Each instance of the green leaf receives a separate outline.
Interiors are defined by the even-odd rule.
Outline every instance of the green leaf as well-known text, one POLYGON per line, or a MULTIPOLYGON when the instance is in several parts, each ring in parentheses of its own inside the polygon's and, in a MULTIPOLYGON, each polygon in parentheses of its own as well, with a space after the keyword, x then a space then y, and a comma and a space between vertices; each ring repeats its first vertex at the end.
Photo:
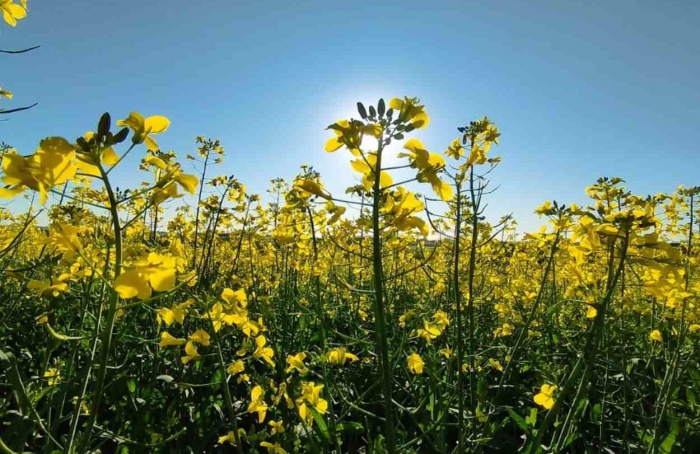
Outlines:
POLYGON ((528 426, 528 425, 524 419, 517 413, 512 409, 508 407, 508 412, 510 417, 522 430, 528 434, 530 433, 528 426))
POLYGON ((525 418, 525 422, 530 426, 535 426, 537 421, 538 409, 533 407, 534 408, 531 408, 529 416, 525 418))
POLYGON ((331 434, 321 414, 318 413, 313 407, 309 406, 311 412, 314 419, 317 424, 318 430, 328 442, 332 442, 331 434))
POLYGON ((134 393, 136 389, 136 382, 134 378, 130 378, 127 382, 127 387, 130 393, 134 393))

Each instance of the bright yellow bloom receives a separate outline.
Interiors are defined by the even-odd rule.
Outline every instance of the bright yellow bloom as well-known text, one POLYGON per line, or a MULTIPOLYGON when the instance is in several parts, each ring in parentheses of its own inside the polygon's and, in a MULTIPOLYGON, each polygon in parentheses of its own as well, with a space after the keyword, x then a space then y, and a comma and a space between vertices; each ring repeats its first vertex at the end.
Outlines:
POLYGON ((273 362, 274 350, 270 347, 266 347, 267 340, 264 336, 260 335, 255 339, 256 348, 253 354, 254 358, 259 359, 263 359, 266 363, 272 367, 276 366, 274 360, 273 362))
POLYGON ((236 304, 242 307, 247 307, 247 298, 244 290, 240 289, 235 291, 229 288, 224 288, 220 296, 226 302, 230 304, 236 304))
POLYGON ((3 17, 6 23, 13 27, 17 25, 17 20, 22 19, 26 17, 26 3, 23 3, 23 6, 19 5, 13 3, 13 0, 0 0, 0 10, 3 14, 3 17))
POLYGON ((40 296, 48 298, 51 297, 57 297, 60 292, 65 292, 68 290, 68 286, 59 279, 55 282, 52 280, 47 281, 31 280, 27 283, 27 288, 35 290, 40 296))
POLYGON ((503 368, 502 364, 498 360, 491 358, 488 359, 488 364, 493 368, 497 370, 502 372, 504 368, 503 368))
POLYGON ((302 396, 297 401, 298 409, 300 417, 310 426, 313 421, 313 415, 311 409, 312 408, 317 412, 321 414, 326 413, 328 406, 328 402, 319 396, 324 386, 322 385, 317 385, 313 382, 308 382, 306 383, 302 383, 302 396))
POLYGON ((53 386, 59 383, 60 381, 61 375, 59 369, 55 368, 48 368, 44 373, 44 377, 45 379, 46 377, 48 386, 53 386))
POLYGON ((450 322, 447 313, 441 310, 438 310, 433 316, 433 320, 439 325, 443 328, 446 328, 449 324, 450 322))
POLYGON ((554 404, 555 400, 553 397, 554 392, 558 389, 556 385, 543 384, 545 385, 542 385, 538 394, 534 396, 534 402, 548 410, 551 409, 554 404))
POLYGON ((275 454, 287 454, 287 451, 282 448, 281 445, 277 442, 273 444, 269 442, 265 441, 264 441, 260 443, 261 448, 262 447, 267 448, 268 452, 268 453, 275 454))
POLYGON ((421 357, 416 353, 412 353, 414 354, 409 355, 407 359, 408 369, 414 374, 419 375, 423 373, 424 367, 424 362, 421 357))
POLYGON ((272 420, 267 423, 271 427, 270 431, 271 435, 274 435, 279 433, 283 433, 285 430, 282 420, 278 421, 277 421, 272 420))
POLYGON ((424 327, 417 330, 417 334, 428 343, 442 334, 442 330, 441 326, 431 323, 427 321, 424 321, 424 327))
POLYGON ((327 359, 330 364, 335 365, 344 365, 348 359, 352 362, 360 360, 356 355, 355 355, 346 351, 346 349, 341 347, 332 350, 327 353, 327 359))
MULTIPOLYGON (((94 158, 87 153, 79 153, 77 156, 76 163, 78 171, 83 174, 94 177, 101 177, 101 173, 94 160, 94 158)), ((112 147, 107 147, 101 151, 100 161, 102 165, 111 166, 116 165, 119 161, 120 158, 112 147)), ((95 135, 93 131, 89 131, 84 134, 83 138, 87 141, 93 139, 95 135)), ((76 149, 80 149, 80 147, 76 145, 76 149)))
POLYGON ((243 361, 239 360, 237 360, 237 361, 228 366, 227 371, 231 376, 236 375, 244 371, 245 367, 243 361))
POLYGON ((663 342, 663 338, 661 332, 658 330, 653 330, 649 335, 649 339, 653 341, 659 342, 663 342))
MULTIPOLYGON (((226 442, 230 444, 235 446, 235 435, 233 431, 229 431, 226 435, 220 436, 218 439, 218 444, 222 444, 226 442)), ((245 436, 245 432, 244 430, 239 428, 239 435, 244 436, 245 436)))
POLYGON ((161 333, 161 340, 158 346, 162 348, 170 346, 179 346, 185 344, 186 340, 182 338, 176 338, 170 334, 166 331, 161 333))
POLYGON ((463 156, 464 151, 464 147, 462 146, 460 138, 455 138, 450 144, 445 152, 446 155, 455 159, 459 159, 459 157, 463 156))
POLYGON ((182 324, 187 313, 187 309, 190 305, 194 304, 195 300, 191 298, 186 301, 182 303, 176 305, 170 308, 162 308, 158 310, 156 314, 156 318, 158 323, 164 322, 168 326, 175 322, 182 324))
POLYGON ((201 357, 197 350, 192 341, 187 341, 185 348, 186 355, 180 358, 183 364, 187 364, 191 361, 198 361, 201 357))
POLYGON ((114 288, 121 298, 127 299, 137 297, 142 300, 149 298, 154 290, 160 292, 170 291, 176 285, 176 262, 175 258, 160 255, 152 251, 146 258, 136 261, 133 269, 122 273, 115 279, 114 288))
POLYGON ((340 120, 328 127, 334 131, 335 136, 327 141, 325 145, 325 151, 330 152, 335 151, 344 146, 352 151, 358 149, 362 143, 362 139, 364 135, 369 135, 379 138, 382 132, 382 126, 376 123, 366 124, 358 120, 340 120))
POLYGON ((588 305, 587 304, 587 308, 586 317, 590 319, 591 318, 595 318, 597 315, 597 310, 594 306, 588 305))
POLYGON ((60 137, 51 137, 41 141, 39 148, 34 154, 26 157, 10 151, 4 155, 2 161, 2 168, 4 172, 2 180, 8 187, 0 188, 0 197, 6 198, 13 197, 28 188, 39 192, 41 205, 46 203, 49 191, 55 186, 62 184, 73 178, 77 170, 74 160, 75 156, 75 148, 66 140, 60 137))
POLYGON ((410 122, 413 127, 418 128, 424 128, 428 126, 429 122, 429 117, 424 110, 424 106, 419 104, 420 100, 417 98, 404 97, 403 99, 396 98, 392 98, 389 104, 392 109, 399 112, 398 120, 410 122))
POLYGON ((188 340, 199 344, 205 347, 210 345, 210 335, 205 331, 200 329, 196 331, 191 335, 189 336, 188 340))
POLYGON ((268 408, 263 398, 263 392, 262 388, 258 384, 251 390, 251 401, 248 407, 248 412, 253 413, 258 412, 258 423, 262 423, 265 419, 266 413, 268 408))
MULTIPOLYGON (((355 160, 351 161, 351 165, 354 170, 363 175, 362 182, 366 191, 372 190, 375 179, 375 170, 377 158, 376 153, 371 152, 355 160)), ((380 188, 384 188, 393 185, 393 180, 389 173, 385 171, 381 171, 380 178, 380 188)))
POLYGON ((288 356, 286 361, 288 366, 285 372, 289 373, 295 370, 301 374, 305 374, 309 372, 308 368, 305 366, 304 361, 307 356, 305 352, 301 352, 294 355, 288 356))
POLYGON ((124 126, 128 127, 134 131, 132 142, 137 145, 145 141, 149 150, 156 151, 160 148, 151 135, 161 133, 167 130, 171 122, 165 116, 151 116, 145 119, 139 112, 131 112, 128 118, 116 121, 117 126, 124 126))

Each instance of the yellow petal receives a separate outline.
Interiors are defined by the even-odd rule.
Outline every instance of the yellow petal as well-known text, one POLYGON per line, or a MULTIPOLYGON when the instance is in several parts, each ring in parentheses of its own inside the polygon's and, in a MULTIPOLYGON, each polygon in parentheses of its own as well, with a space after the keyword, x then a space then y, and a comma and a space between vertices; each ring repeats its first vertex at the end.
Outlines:
POLYGON ((189 174, 178 173, 174 178, 176 182, 180 184, 186 191, 193 195, 195 194, 195 191, 199 181, 197 177, 193 175, 189 174))
POLYGON ((391 98, 389 104, 390 108, 394 109, 395 110, 401 110, 403 105, 403 100, 398 98, 391 98))
POLYGON ((106 165, 111 166, 115 165, 119 161, 119 157, 112 147, 109 147, 103 151, 102 158, 102 163, 106 165))
POLYGON ((163 116, 156 115, 148 117, 145 121, 145 130, 150 133, 154 134, 161 133, 167 130, 170 124, 169 119, 163 116))
POLYGON ((152 287, 155 291, 162 292, 168 291, 172 289, 175 285, 176 281, 175 269, 167 268, 165 269, 160 269, 156 271, 149 274, 149 281, 152 287))
POLYGON ((337 150, 343 146, 343 142, 342 144, 338 139, 338 137, 334 137, 330 139, 325 143, 325 151, 328 152, 332 152, 337 150))
POLYGON ((145 278, 137 270, 129 270, 119 275, 114 282, 114 290, 118 293, 121 298, 126 299, 137 297, 142 300, 151 296, 151 290, 145 278))

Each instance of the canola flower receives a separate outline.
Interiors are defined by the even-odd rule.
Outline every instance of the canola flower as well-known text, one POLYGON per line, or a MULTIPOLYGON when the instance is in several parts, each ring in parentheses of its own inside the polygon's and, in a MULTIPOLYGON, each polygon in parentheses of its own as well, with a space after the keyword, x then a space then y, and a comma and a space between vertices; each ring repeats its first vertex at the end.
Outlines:
POLYGON ((557 389, 557 385, 543 384, 540 389, 540 392, 534 396, 534 402, 539 405, 548 410, 552 408, 554 404, 555 400, 553 396, 557 389))
MULTIPOLYGON (((343 119, 331 125, 325 151, 345 150, 357 181, 341 196, 309 165, 295 179, 271 181, 268 200, 250 192, 234 177, 214 172, 226 153, 218 140, 199 138, 184 164, 154 141, 170 127, 165 117, 134 114, 116 123, 125 129, 111 133, 109 115, 102 116, 96 129, 71 141, 56 136, 43 139, 33 155, 4 150, 1 196, 37 195, 48 222, 0 209, 0 258, 7 324, 1 331, 17 341, 17 349, 0 348, 0 376, 19 397, 26 392, 45 428, 21 450, 46 450, 37 440, 81 453, 100 448, 105 432, 144 445, 177 451, 187 442, 206 452, 226 443, 239 452, 304 452, 362 449, 372 436, 377 450, 519 450, 532 453, 544 445, 563 452, 569 434, 579 434, 593 422, 582 409, 592 388, 611 414, 622 413, 630 402, 654 402, 627 414, 631 424, 644 429, 627 432, 628 441, 652 449, 666 439, 681 445, 685 432, 666 437, 666 418, 677 411, 692 415, 700 321, 697 234, 697 187, 648 196, 633 195, 619 178, 602 178, 586 189, 590 203, 567 206, 549 200, 534 209, 546 225, 521 237, 511 217, 494 220, 479 199, 489 197, 488 174, 498 166, 499 128, 487 117, 469 123, 442 151, 409 135, 430 123, 425 107, 416 98, 404 97, 357 110, 361 119, 343 119), (135 153, 145 180, 141 186, 125 189, 111 169, 128 165, 125 154, 135 153), (129 410, 114 412, 119 421, 104 417, 125 404, 166 416, 138 422, 129 410), (72 441, 43 420, 47 414, 71 428, 72 441), (613 360, 626 370, 624 394, 611 374, 613 360), (406 180, 382 159, 395 152, 406 180), (647 364, 662 365, 652 377, 647 364), (686 400, 677 398, 679 386, 687 392, 686 400)), ((586 431, 594 442, 615 451, 626 434, 611 423, 604 439, 586 431)), ((11 427, 23 418, 38 418, 18 407, 0 415, 11 427)), ((19 445, 6 431, 0 439, 19 445)))

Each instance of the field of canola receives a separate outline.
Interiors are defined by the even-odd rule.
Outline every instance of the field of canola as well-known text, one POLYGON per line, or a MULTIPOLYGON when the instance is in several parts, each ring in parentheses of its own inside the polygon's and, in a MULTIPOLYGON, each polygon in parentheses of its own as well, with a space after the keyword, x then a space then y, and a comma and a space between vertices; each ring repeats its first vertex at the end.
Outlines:
MULTIPOLYGON (((537 208, 543 230, 520 236, 511 217, 488 223, 489 174, 498 171, 498 126, 487 117, 456 127, 454 140, 440 152, 430 152, 412 133, 429 125, 428 109, 416 98, 406 97, 357 106, 357 116, 330 124, 325 152, 344 153, 359 183, 340 195, 325 190, 322 176, 306 165, 293 181, 274 179, 266 196, 247 193, 244 182, 220 173, 224 148, 218 140, 198 137, 193 151, 183 157, 160 149, 156 141, 170 126, 168 118, 131 113, 114 122, 108 113, 95 121, 94 132, 44 138, 32 154, 3 143, 0 197, 26 201, 27 212, 0 211, 0 453, 174 452, 301 453, 462 453, 467 452, 700 453, 699 255, 696 237, 700 188, 680 188, 672 194, 636 195, 627 191, 621 178, 601 178, 585 190, 591 201, 585 207, 547 201, 537 208), (138 157, 144 183, 125 189, 111 172, 138 157), (382 164, 388 152, 403 159, 399 167, 382 164)), ((0 0, 0 6, 9 25, 24 17, 22 4, 0 0)))

